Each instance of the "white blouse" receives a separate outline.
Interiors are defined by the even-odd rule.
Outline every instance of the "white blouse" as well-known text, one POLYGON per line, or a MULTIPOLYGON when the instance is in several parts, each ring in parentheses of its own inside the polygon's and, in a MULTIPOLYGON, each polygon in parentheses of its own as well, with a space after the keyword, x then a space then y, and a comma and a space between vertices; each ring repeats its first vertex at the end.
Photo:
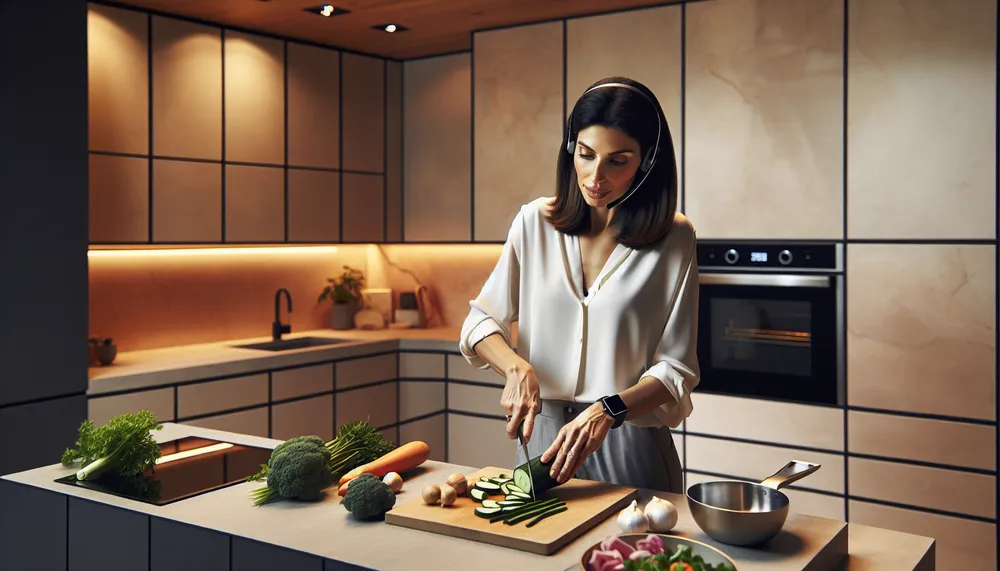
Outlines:
POLYGON ((474 344, 497 331, 510 343, 510 326, 518 321, 518 354, 533 366, 539 382, 541 398, 590 403, 633 386, 643 377, 654 376, 665 385, 674 398, 645 416, 628 421, 635 426, 676 428, 693 411, 690 394, 700 380, 697 356, 698 280, 695 230, 687 218, 678 212, 668 237, 658 248, 635 250, 618 243, 591 289, 585 296, 579 238, 555 230, 544 218, 548 198, 541 197, 522 206, 513 221, 499 261, 476 299, 470 301, 471 310, 463 325, 459 347, 467 362, 483 370, 491 366, 473 351, 474 344))

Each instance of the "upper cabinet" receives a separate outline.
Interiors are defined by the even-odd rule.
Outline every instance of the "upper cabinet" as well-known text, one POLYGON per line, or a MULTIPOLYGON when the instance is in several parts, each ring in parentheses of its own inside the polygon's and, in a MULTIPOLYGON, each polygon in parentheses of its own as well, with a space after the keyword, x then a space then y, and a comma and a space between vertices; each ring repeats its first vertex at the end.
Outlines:
POLYGON ((340 164, 340 53, 317 47, 289 43, 287 54, 288 113, 287 117, 288 163, 289 167, 307 167, 323 169, 338 169, 340 164))
POLYGON ((474 33, 473 38, 473 141, 474 155, 473 198, 474 202, 473 241, 505 241, 512 221, 521 206, 539 197, 553 195, 555 188, 555 166, 564 127, 563 44, 563 22, 553 22, 474 33))
POLYGON ((844 11, 843 0, 810 1, 790 0, 719 0, 686 4, 685 140, 685 210, 702 238, 724 238, 843 239, 843 126, 844 116, 843 43, 844 11))
POLYGON ((384 117, 385 95, 385 63, 382 59, 345 53, 342 56, 343 135, 343 167, 345 171, 383 174, 385 170, 385 126, 384 117))
POLYGON ((851 239, 995 239, 996 186, 996 3, 977 0, 925 0, 872 2, 851 0, 849 8, 848 55, 848 234, 851 239))
POLYGON ((229 31, 225 31, 224 64, 225 161, 236 162, 281 165, 285 163, 285 106, 284 45, 283 41, 229 31))
POLYGON ((102 5, 93 5, 88 13, 88 64, 89 141, 90 150, 145 155, 149 148, 149 100, 148 15, 102 5))

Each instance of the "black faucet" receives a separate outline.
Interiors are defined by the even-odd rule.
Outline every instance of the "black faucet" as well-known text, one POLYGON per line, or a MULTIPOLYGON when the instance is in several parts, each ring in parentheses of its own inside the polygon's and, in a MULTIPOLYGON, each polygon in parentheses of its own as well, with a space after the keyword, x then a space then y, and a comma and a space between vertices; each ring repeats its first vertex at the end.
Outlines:
POLYGON ((287 301, 287 312, 292 313, 292 300, 289 291, 284 288, 280 288, 275 292, 274 320, 272 327, 272 336, 274 341, 280 341, 282 334, 291 333, 291 326, 282 324, 280 317, 280 302, 281 294, 284 293, 287 301))

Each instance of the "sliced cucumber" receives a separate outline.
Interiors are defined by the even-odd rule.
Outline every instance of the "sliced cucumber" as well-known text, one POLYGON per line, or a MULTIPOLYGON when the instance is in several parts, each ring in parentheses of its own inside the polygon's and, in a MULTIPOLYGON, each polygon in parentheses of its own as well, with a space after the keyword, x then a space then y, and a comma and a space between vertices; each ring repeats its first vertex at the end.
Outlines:
POLYGON ((482 507, 489 508, 496 508, 503 507, 497 501, 493 500, 486 499, 482 501, 482 507))
POLYGON ((527 494, 532 495, 536 498, 551 489, 559 485, 558 481, 550 476, 551 462, 544 464, 540 460, 541 456, 531 459, 514 470, 514 484, 523 492, 527 494), (535 489, 532 491, 532 482, 534 482, 535 489))
POLYGON ((515 512, 516 510, 520 510, 522 506, 505 506, 501 507, 501 513, 506 513, 515 512))
POLYGON ((480 481, 475 484, 475 488, 479 489, 490 494, 500 492, 500 485, 489 482, 480 481))
POLYGON ((489 480, 490 482, 495 483, 499 485, 507 483, 512 482, 513 479, 509 477, 505 478, 494 477, 489 480))
POLYGON ((490 477, 486 476, 482 476, 479 481, 488 482, 492 479, 490 477))
POLYGON ((521 492, 510 492, 504 499, 520 499, 531 500, 531 496, 529 494, 521 492))
POLYGON ((500 491, 504 494, 506 495, 510 493, 510 487, 511 483, 504 483, 500 484, 500 491))
POLYGON ((514 501, 503 500, 497 502, 498 505, 503 507, 516 506, 523 506, 526 502, 522 500, 518 500, 514 501))
POLYGON ((540 513, 536 517, 526 524, 526 527, 531 527, 538 523, 542 520, 550 516, 567 511, 568 507, 564 504, 558 505, 540 513))
POLYGON ((489 495, 488 493, 482 490, 474 488, 470 492, 471 497, 476 500, 481 502, 487 499, 489 495))
POLYGON ((494 515, 490 520, 491 523, 495 523, 511 516, 526 512, 533 511, 550 507, 555 504, 566 503, 559 498, 555 497, 544 500, 540 500, 528 503, 521 506, 511 506, 512 509, 503 508, 503 513, 494 515))
POLYGON ((509 516, 503 522, 508 525, 513 525, 532 518, 539 515, 552 511, 559 507, 564 507, 566 504, 562 500, 553 504, 542 506, 535 506, 534 509, 528 509, 509 516))
POLYGON ((516 485, 512 483, 508 483, 507 487, 509 491, 506 493, 510 494, 514 494, 517 493, 524 494, 526 491, 522 489, 516 485))
POLYGON ((495 508, 479 507, 474 510, 477 516, 485 518, 490 518, 501 512, 501 508, 495 508))

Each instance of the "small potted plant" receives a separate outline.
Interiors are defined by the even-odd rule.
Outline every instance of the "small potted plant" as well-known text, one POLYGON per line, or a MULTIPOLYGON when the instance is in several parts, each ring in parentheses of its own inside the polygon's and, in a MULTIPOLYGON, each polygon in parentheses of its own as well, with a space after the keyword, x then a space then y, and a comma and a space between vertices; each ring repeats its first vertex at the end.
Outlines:
POLYGON ((331 318, 331 328, 335 330, 345 330, 352 329, 354 325, 354 316, 357 311, 362 308, 364 300, 362 291, 366 284, 365 277, 361 271, 346 265, 342 267, 344 271, 338 278, 327 278, 328 283, 321 292, 318 301, 322 302, 328 300, 332 300, 331 318))
POLYGON ((92 362, 95 358, 100 365, 105 366, 112 364, 116 358, 117 350, 112 338, 104 338, 103 340, 92 336, 88 341, 92 362))

